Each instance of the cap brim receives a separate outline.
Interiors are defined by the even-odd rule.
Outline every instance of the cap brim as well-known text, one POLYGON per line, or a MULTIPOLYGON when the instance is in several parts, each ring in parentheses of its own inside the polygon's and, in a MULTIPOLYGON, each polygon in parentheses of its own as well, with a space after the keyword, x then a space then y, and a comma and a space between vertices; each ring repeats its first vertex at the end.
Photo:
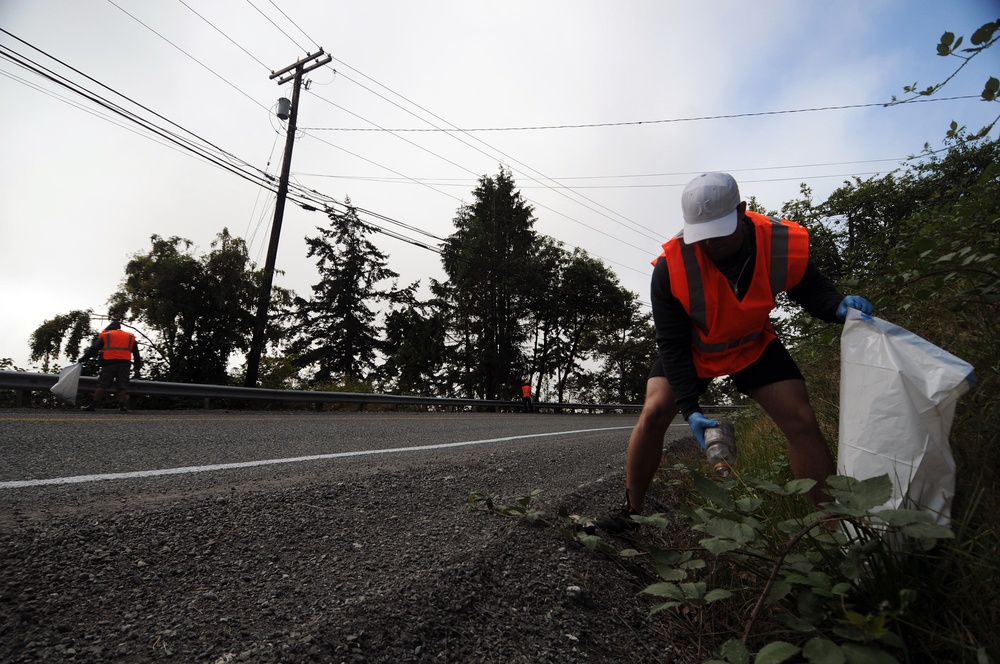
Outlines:
POLYGON ((730 214, 712 221, 692 224, 685 222, 683 233, 683 239, 686 244, 690 244, 711 238, 728 236, 734 232, 736 228, 738 216, 738 210, 734 209, 730 214))

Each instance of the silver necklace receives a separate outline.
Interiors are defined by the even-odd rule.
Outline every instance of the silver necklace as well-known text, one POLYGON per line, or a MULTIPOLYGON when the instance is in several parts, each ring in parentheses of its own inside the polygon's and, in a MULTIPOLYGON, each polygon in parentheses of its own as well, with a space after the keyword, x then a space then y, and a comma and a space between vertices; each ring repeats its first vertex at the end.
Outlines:
POLYGON ((735 281, 726 280, 730 283, 734 293, 734 296, 738 297, 739 293, 739 287, 738 285, 747 266, 753 255, 751 252, 747 257, 735 281))

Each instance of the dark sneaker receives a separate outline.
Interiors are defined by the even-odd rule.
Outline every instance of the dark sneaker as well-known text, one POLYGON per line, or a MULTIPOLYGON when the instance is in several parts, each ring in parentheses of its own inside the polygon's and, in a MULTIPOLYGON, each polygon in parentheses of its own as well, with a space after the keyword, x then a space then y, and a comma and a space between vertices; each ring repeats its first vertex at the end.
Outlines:
POLYGON ((621 508, 597 519, 595 523, 598 529, 610 534, 620 534, 632 531, 642 526, 638 522, 632 519, 634 512, 627 508, 621 508))
POLYGON ((89 405, 81 408, 82 411, 91 412, 95 412, 95 407, 93 403, 89 405))
POLYGON ((125 406, 120 406, 118 410, 119 410, 120 413, 126 413, 130 412, 128 408, 125 406))
POLYGON ((639 528, 641 524, 633 520, 632 516, 639 514, 631 505, 630 492, 626 488, 623 506, 619 509, 611 512, 595 521, 596 527, 609 534, 621 534, 639 528))

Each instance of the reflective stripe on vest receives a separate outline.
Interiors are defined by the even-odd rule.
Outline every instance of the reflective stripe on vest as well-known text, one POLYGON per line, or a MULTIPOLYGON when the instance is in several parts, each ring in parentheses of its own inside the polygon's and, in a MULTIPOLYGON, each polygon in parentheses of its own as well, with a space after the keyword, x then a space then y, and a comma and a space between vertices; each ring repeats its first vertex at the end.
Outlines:
POLYGON ((804 228, 794 223, 747 212, 747 216, 755 226, 756 255, 750 283, 742 301, 736 297, 724 275, 698 246, 685 244, 679 236, 665 244, 662 256, 667 259, 672 293, 681 303, 690 316, 692 324, 692 351, 698 375, 704 378, 731 374, 747 366, 759 357, 766 345, 776 336, 769 319, 776 294, 789 289, 801 280, 808 262, 808 233, 804 228))
POLYGON ((133 334, 120 330, 108 330, 101 333, 104 345, 101 351, 103 359, 108 360, 131 360, 135 339, 133 334))

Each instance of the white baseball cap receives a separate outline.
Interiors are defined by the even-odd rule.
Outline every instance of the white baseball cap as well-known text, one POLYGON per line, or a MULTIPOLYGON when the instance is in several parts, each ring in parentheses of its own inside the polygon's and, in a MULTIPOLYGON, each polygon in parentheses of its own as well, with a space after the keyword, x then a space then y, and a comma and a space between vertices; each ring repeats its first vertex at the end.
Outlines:
POLYGON ((710 238, 727 236, 735 231, 738 217, 737 209, 741 201, 737 183, 733 177, 726 173, 713 172, 699 175, 689 182, 682 194, 682 209, 684 220, 683 238, 686 245, 710 238))

